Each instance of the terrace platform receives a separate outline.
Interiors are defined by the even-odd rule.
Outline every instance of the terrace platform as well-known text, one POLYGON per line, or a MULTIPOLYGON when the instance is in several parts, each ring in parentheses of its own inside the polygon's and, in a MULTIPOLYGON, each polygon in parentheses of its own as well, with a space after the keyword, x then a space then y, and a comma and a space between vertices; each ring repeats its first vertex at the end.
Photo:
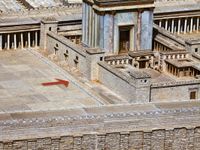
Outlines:
POLYGON ((63 74, 54 68, 49 65, 48 62, 39 59, 27 50, 19 50, 15 51, 4 51, 0 52, 0 101, 1 105, 0 108, 0 113, 9 112, 14 112, 35 111, 54 110, 58 110, 70 108, 77 108, 94 106, 98 106, 102 104, 91 95, 82 87, 75 82, 75 80, 71 81, 73 79, 67 74, 63 74), (69 87, 66 88, 64 85, 60 85, 50 86, 45 87, 41 85, 43 82, 47 82, 56 81, 55 78, 66 80, 69 80, 69 87))

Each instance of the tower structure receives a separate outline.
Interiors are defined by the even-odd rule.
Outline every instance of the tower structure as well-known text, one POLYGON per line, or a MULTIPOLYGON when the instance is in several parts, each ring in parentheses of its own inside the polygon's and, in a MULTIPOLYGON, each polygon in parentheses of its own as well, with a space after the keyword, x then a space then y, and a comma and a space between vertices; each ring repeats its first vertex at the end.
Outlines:
POLYGON ((152 49, 153 12, 154 6, 154 0, 94 0, 83 0, 83 44, 89 47, 98 47, 105 50, 105 52, 118 54, 121 53, 125 53, 129 51, 147 50, 152 49))

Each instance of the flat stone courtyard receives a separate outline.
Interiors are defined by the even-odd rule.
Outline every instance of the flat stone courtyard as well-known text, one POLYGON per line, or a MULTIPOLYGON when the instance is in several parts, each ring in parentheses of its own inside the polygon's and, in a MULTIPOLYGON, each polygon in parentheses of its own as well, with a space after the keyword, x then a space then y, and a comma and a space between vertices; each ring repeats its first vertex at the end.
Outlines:
POLYGON ((72 83, 70 80, 70 76, 68 79, 68 74, 62 74, 57 70, 44 61, 39 57, 27 50, 18 50, 16 51, 1 51, 0 54, 0 113, 9 112, 39 111, 52 110, 57 110, 70 108, 85 107, 101 105, 94 97, 89 94, 82 88, 73 81, 72 83), (61 79, 69 81, 69 86, 65 87, 64 85, 42 86, 42 83, 47 82, 52 82, 56 81, 55 78, 61 79))

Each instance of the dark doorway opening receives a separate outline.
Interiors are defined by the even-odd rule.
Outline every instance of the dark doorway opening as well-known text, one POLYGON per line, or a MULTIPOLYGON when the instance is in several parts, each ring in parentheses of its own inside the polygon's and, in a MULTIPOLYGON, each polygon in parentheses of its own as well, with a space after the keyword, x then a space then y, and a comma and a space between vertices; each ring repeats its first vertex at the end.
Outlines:
POLYGON ((197 92, 196 91, 192 91, 191 93, 190 91, 190 99, 192 100, 197 99, 197 92))
POLYGON ((146 68, 148 63, 149 59, 145 58, 147 57, 142 56, 142 58, 141 56, 138 62, 139 62, 139 67, 140 69, 145 68, 146 68))
POLYGON ((146 68, 146 62, 148 61, 139 61, 139 67, 140 69, 145 68, 146 68))
POLYGON ((129 51, 130 47, 130 28, 131 30, 130 26, 122 26, 124 27, 120 27, 119 30, 119 53, 127 53, 129 51))

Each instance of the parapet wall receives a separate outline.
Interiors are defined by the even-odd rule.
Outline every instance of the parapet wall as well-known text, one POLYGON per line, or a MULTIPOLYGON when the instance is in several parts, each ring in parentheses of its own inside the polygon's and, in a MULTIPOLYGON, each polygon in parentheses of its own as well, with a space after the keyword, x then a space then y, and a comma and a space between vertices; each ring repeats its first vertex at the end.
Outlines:
MULTIPOLYGON (((138 84, 138 80, 118 70, 119 68, 118 69, 113 66, 110 65, 105 62, 99 62, 99 81, 106 86, 111 89, 129 102, 132 103, 144 103, 149 102, 149 93, 150 87, 148 84, 144 86, 142 81, 138 84)), ((140 79, 143 81, 145 79, 140 79)))
POLYGON ((183 101, 190 100, 190 92, 195 91, 196 91, 197 97, 198 100, 200 96, 200 80, 198 79, 193 79, 195 80, 185 81, 181 81, 162 83, 153 84, 151 87, 151 99, 150 101, 154 102, 169 101, 167 102, 178 101, 183 101))
POLYGON ((86 75, 86 52, 85 48, 72 42, 66 38, 55 33, 51 32, 50 31, 47 35, 47 49, 49 54, 54 54, 59 60, 60 61, 65 61, 67 65, 71 66, 72 67, 76 68, 82 73, 85 75, 86 75), (57 51, 56 54, 55 53, 55 51, 57 51))
POLYGON ((141 105, 117 105, 98 107, 73 109, 56 111, 9 113, 1 114, 0 127, 1 134, 0 135, 0 150, 8 150, 12 149, 17 150, 26 150, 30 149, 35 150, 50 150, 48 149, 57 150, 104 150, 155 150, 200 150, 200 129, 199 125, 200 121, 199 117, 200 109, 200 102, 196 101, 191 102, 167 103, 150 103, 141 105))
POLYGON ((48 32, 47 35, 47 52, 63 64, 61 65, 68 66, 72 69, 76 69, 77 70, 90 80, 97 80, 98 76, 98 67, 97 62, 102 60, 103 59, 104 53, 103 51, 96 49, 90 49, 81 45, 76 44, 71 41, 63 36, 53 32, 48 32))
POLYGON ((10 141, 0 142, 0 150, 8 150, 12 149, 17 150, 26 150, 30 149, 35 150, 73 150, 71 149, 78 150, 136 150, 193 150, 200 150, 200 128, 193 128, 189 129, 183 128, 176 128, 178 129, 164 130, 156 130, 145 132, 141 131, 131 132, 116 132, 112 133, 92 134, 72 136, 54 137, 49 137, 37 139, 29 139, 18 141, 10 141))

